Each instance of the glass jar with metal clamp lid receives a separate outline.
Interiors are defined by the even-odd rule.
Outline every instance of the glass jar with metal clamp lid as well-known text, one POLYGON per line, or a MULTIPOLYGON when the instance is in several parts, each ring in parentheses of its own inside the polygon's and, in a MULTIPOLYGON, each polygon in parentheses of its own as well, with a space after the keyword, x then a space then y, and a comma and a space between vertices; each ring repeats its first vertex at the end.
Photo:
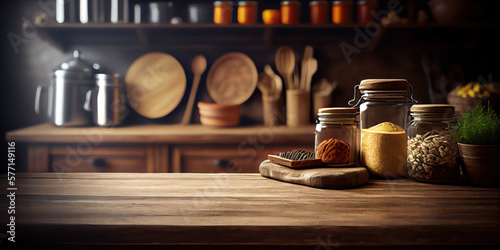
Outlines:
POLYGON ((337 107, 333 108, 322 108, 318 110, 318 118, 315 131, 315 146, 316 158, 321 159, 325 165, 342 166, 354 165, 358 163, 359 149, 358 143, 359 139, 359 124, 357 117, 359 113, 357 108, 345 107, 337 107))
POLYGON ((360 128, 361 133, 360 144, 360 163, 367 168, 372 176, 382 178, 389 178, 403 176, 407 175, 406 159, 407 155, 406 149, 407 145, 406 129, 409 118, 410 106, 417 102, 413 98, 413 89, 406 79, 370 79, 361 81, 354 89, 354 99, 348 102, 350 106, 359 107, 360 113, 360 128), (358 88, 361 95, 357 101, 357 96, 358 88))

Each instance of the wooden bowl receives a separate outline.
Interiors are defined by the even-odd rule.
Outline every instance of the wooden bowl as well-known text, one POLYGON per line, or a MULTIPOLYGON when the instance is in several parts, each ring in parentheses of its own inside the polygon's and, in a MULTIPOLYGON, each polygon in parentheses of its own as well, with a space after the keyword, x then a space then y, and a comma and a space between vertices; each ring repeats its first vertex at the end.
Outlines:
POLYGON ((219 127, 235 126, 239 125, 240 121, 240 105, 223 105, 211 103, 198 102, 198 106, 200 115, 200 120, 203 125, 219 127))
POLYGON ((500 167, 497 165, 500 161, 500 145, 474 145, 458 143, 460 154, 460 161, 464 175, 468 181, 476 185, 483 186, 500 186, 500 167))

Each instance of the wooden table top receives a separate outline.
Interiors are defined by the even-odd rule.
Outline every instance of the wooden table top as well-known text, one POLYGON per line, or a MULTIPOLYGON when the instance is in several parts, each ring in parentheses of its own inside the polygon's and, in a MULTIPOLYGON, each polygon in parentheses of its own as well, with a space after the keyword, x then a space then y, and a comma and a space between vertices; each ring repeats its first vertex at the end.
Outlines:
MULTIPOLYGON (((439 185, 420 183, 405 179, 395 180, 370 180, 368 184, 358 188, 346 190, 327 190, 286 183, 262 177, 258 174, 203 174, 171 173, 164 174, 96 173, 18 173, 15 178, 16 242, 80 244, 95 244, 254 245, 331 246, 366 246, 451 245, 500 244, 500 189, 474 187, 462 185, 439 185)), ((7 211, 0 214, 2 221, 7 221, 7 211)), ((1 189, 8 193, 7 180, 1 189)), ((7 199, 2 199, 2 206, 6 207, 7 199)))
POLYGON ((271 127, 259 126, 243 126, 223 128, 210 127, 197 124, 191 125, 182 125, 178 124, 166 125, 142 125, 115 127, 57 127, 49 123, 45 123, 8 132, 6 135, 6 141, 26 142, 33 143, 76 143, 86 141, 97 141, 107 143, 189 143, 197 142, 214 144, 218 142, 231 143, 231 142, 238 143, 249 139, 250 136, 257 136, 267 141, 272 141, 275 143, 289 143, 309 141, 314 143, 314 125, 292 128, 284 126, 271 127))

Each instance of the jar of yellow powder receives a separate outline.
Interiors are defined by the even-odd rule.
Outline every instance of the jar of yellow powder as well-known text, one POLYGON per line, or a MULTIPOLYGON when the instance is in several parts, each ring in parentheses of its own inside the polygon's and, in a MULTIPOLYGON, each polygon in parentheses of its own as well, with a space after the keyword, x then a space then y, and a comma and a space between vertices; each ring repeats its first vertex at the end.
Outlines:
POLYGON ((407 175, 406 161, 407 155, 407 142, 406 129, 408 125, 410 108, 417 101, 413 99, 413 89, 406 79, 368 79, 363 81, 355 87, 353 100, 349 101, 350 106, 359 107, 360 113, 361 142, 360 143, 360 163, 365 166, 374 177, 389 178, 407 175), (361 96, 357 101, 358 89, 361 96))

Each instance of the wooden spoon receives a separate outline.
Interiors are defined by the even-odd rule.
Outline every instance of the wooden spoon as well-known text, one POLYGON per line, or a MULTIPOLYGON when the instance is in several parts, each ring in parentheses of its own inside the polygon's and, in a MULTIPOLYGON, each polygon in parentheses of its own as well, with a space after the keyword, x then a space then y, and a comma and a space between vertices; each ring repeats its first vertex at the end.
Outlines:
POLYGON ((277 75, 275 73, 271 67, 270 65, 265 65, 264 70, 271 78, 274 85, 271 95, 272 95, 274 99, 278 99, 280 98, 283 87, 283 84, 281 78, 277 75))
POLYGON ((274 84, 270 76, 265 72, 258 74, 258 79, 257 86, 262 93, 262 95, 269 96, 272 94, 272 89, 274 88, 273 84, 274 84))
POLYGON ((197 55, 199 56, 194 57, 191 64, 192 70, 194 74, 193 84, 191 90, 187 105, 185 111, 184 115, 181 122, 183 124, 189 124, 195 99, 201 76, 204 72, 206 70, 207 64, 206 58, 202 55, 197 55))
POLYGON ((306 91, 310 92, 311 88, 311 83, 312 77, 315 73, 317 71, 318 63, 316 59, 314 58, 310 58, 307 63, 307 67, 306 86, 306 91))
POLYGON ((311 58, 312 58, 313 54, 313 47, 309 45, 308 44, 305 48, 303 57, 301 65, 300 85, 300 88, 305 90, 306 88, 306 80, 308 73, 307 74, 308 67, 308 63, 311 58))
POLYGON ((294 52, 290 47, 286 46, 281 46, 278 50, 275 55, 275 61, 277 70, 284 79, 287 89, 290 89, 294 88, 292 80, 292 73, 294 72, 295 66, 295 56, 294 52))

